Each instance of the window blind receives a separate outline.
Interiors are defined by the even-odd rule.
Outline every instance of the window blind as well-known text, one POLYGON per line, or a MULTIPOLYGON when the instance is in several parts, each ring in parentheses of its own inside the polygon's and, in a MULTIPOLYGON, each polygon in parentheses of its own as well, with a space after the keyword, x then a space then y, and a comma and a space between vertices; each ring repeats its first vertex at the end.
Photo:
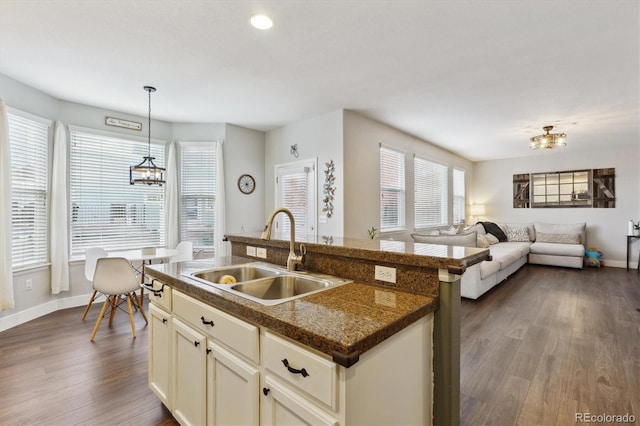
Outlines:
MULTIPOLYGON (((283 207, 289 209, 294 217, 295 225, 295 231, 297 235, 307 235, 309 202, 308 192, 309 180, 309 167, 301 167, 299 168, 282 170, 278 173, 277 180, 279 199, 279 207, 283 207)), ((291 227, 289 219, 285 219, 283 215, 278 215, 277 219, 278 227, 278 232, 290 235, 291 227)))
POLYGON ((454 168, 453 171, 453 224, 463 224, 466 218, 465 215, 465 171, 463 170, 454 168))
POLYGON ((448 167, 444 165, 417 157, 414 157, 414 187, 415 195, 414 199, 415 219, 415 228, 421 228, 444 225, 448 223, 448 208, 447 181, 448 167))
POLYGON ((380 151, 380 231, 403 228, 405 224, 405 157, 403 153, 381 146, 380 151))
POLYGON ((18 268, 48 263, 48 210, 49 160, 49 132, 50 122, 43 120, 35 120, 9 112, 8 117, 11 161, 12 195, 12 260, 13 268, 18 268))
MULTIPOLYGON (((163 246, 165 241, 164 216, 164 187, 152 185, 129 185, 129 166, 137 164, 149 153, 147 141, 126 139, 118 136, 111 136, 101 132, 92 132, 71 127, 70 168, 71 234, 71 256, 82 256, 86 248, 98 246, 107 250, 130 249, 152 246, 163 246)), ((156 158, 155 163, 159 165, 165 164, 164 143, 152 141, 150 154, 156 158)))
POLYGON ((180 241, 191 241, 196 248, 214 248, 216 185, 216 160, 215 143, 179 143, 180 149, 180 166, 181 174, 180 197, 181 201, 180 214, 180 241))

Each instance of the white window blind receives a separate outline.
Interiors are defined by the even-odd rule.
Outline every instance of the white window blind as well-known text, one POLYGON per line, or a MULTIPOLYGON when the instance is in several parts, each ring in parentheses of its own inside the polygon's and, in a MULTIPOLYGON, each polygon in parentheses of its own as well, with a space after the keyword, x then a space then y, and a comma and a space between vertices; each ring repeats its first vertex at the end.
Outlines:
POLYGON ((48 216, 47 211, 48 200, 49 152, 48 147, 50 122, 40 119, 35 120, 9 112, 8 116, 12 179, 12 263, 14 268, 18 268, 48 263, 48 216))
POLYGON ((466 218, 465 215, 465 171, 463 170, 454 168, 453 171, 453 224, 463 224, 466 218))
MULTIPOLYGON (((278 193, 278 207, 284 207, 291 211, 295 222, 295 230, 297 235, 306 235, 308 226, 309 196, 308 198, 309 176, 310 171, 308 167, 302 167, 294 169, 286 169, 279 172, 277 177, 278 193)), ((291 230, 290 220, 282 215, 277 216, 278 231, 288 235, 291 230)))
POLYGON ((414 187, 415 195, 414 199, 415 219, 415 228, 421 228, 444 225, 448 223, 448 202, 447 181, 448 167, 444 165, 427 160, 418 157, 414 157, 414 187))
POLYGON ((381 231, 403 228, 405 224, 405 157, 403 153, 381 146, 380 149, 380 227, 381 231))
MULTIPOLYGON (((129 167, 139 163, 148 153, 148 143, 142 139, 132 140, 114 135, 71 127, 70 168, 71 232, 71 256, 82 256, 86 248, 98 246, 107 250, 130 249, 152 246, 163 246, 165 242, 164 215, 164 187, 152 185, 129 185, 129 167)), ((155 163, 160 166, 165 165, 164 144, 152 141, 151 154, 155 159, 155 163)))
POLYGON ((180 214, 180 241, 191 241, 196 248, 212 248, 214 244, 216 188, 216 158, 215 143, 206 143, 202 142, 188 143, 179 143, 180 149, 180 164, 181 176, 180 197, 181 201, 180 214))

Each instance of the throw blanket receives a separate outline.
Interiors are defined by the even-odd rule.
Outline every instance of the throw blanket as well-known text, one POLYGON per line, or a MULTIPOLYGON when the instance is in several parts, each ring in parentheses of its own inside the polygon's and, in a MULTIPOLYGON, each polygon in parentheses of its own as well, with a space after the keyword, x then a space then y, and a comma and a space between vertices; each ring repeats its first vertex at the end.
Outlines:
POLYGON ((500 227, 496 224, 492 222, 478 222, 482 224, 485 229, 486 232, 491 234, 495 236, 500 242, 504 242, 509 241, 507 237, 500 227))

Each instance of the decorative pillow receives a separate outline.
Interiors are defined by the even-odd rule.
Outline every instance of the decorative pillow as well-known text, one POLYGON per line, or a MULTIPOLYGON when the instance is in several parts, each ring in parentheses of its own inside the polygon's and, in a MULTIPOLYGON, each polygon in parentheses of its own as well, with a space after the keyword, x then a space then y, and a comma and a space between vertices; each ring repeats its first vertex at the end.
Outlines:
POLYGON ((432 235, 432 236, 436 235, 440 235, 440 231, 437 229, 436 229, 432 231, 427 235, 432 235))
POLYGON ((477 234, 477 244, 476 244, 478 248, 488 248, 490 245, 486 235, 477 234))
POLYGON ((449 229, 443 230, 440 231, 440 234, 443 235, 455 235, 458 233, 458 229, 456 227, 452 225, 449 229))
POLYGON ((539 242, 551 243, 570 244, 581 244, 581 234, 556 234, 537 232, 536 241, 539 242))
POLYGON ((508 241, 519 242, 528 242, 530 241, 528 228, 526 226, 520 227, 510 226, 506 225, 506 235, 508 241))
POLYGON ((430 235, 412 234, 413 240, 417 243, 421 243, 445 245, 468 247, 476 247, 477 240, 475 231, 474 233, 459 235, 442 235, 436 236, 430 235))
POLYGON ((496 224, 492 222, 480 222, 483 226, 488 234, 493 234, 499 241, 504 242, 508 241, 507 237, 500 227, 496 224))
POLYGON ((490 233, 486 233, 485 237, 490 245, 496 244, 499 242, 498 238, 494 235, 490 233))

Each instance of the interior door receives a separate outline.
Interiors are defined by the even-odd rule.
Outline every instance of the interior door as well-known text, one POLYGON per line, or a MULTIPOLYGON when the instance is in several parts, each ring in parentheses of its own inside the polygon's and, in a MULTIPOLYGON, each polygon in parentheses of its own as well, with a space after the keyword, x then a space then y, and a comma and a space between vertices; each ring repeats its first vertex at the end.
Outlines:
MULTIPOLYGON (((316 236, 317 203, 316 190, 316 169, 317 158, 276 165, 275 169, 276 182, 275 201, 275 208, 283 207, 289 209, 294 217, 296 235, 305 235, 316 236)), ((289 220, 285 215, 281 214, 276 217, 276 231, 288 236, 291 229, 289 220)))

